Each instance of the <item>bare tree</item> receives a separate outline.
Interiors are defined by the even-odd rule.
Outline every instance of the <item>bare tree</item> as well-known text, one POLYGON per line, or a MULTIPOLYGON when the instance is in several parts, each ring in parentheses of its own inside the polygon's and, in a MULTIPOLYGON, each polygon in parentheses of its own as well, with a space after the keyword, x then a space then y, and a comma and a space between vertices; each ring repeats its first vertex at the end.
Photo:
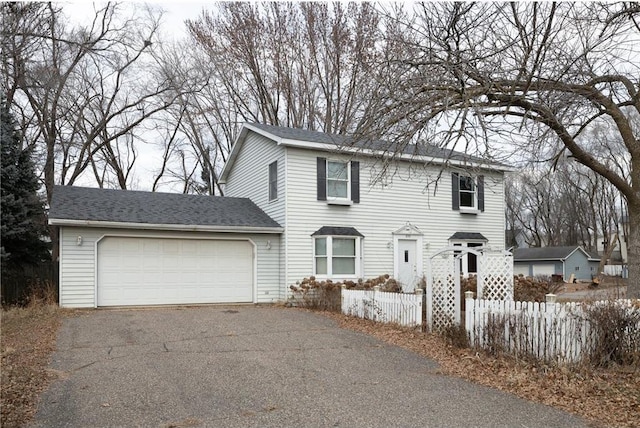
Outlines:
MULTIPOLYGON (((397 19, 405 27, 401 34, 405 45, 383 65, 391 78, 379 80, 384 85, 376 115, 370 116, 370 128, 390 136, 401 136, 406 141, 426 136, 432 141, 453 144, 479 144, 478 150, 493 148, 517 147, 519 153, 526 151, 540 159, 560 159, 567 154, 614 185, 628 202, 630 223, 629 248, 630 279, 640 277, 640 124, 640 6, 636 3, 593 4, 575 3, 422 3, 414 19, 397 19), (624 175, 616 166, 619 160, 609 149, 611 141, 600 140, 601 151, 593 152, 588 135, 597 126, 606 128, 622 142, 630 165, 630 175, 624 175)), ((640 297, 640 281, 630 281, 629 296, 640 297)))
POLYGON ((90 23, 69 29, 61 9, 51 3, 9 3, 2 5, 3 49, 2 73, 12 108, 21 118, 26 143, 35 147, 43 158, 42 169, 48 200, 54 184, 73 184, 89 169, 100 186, 126 188, 131 179, 132 168, 139 156, 141 134, 145 132, 143 125, 170 106, 177 96, 176 83, 154 73, 153 41, 159 24, 159 14, 149 9, 134 11, 128 17, 120 5, 109 2, 96 11, 90 23))

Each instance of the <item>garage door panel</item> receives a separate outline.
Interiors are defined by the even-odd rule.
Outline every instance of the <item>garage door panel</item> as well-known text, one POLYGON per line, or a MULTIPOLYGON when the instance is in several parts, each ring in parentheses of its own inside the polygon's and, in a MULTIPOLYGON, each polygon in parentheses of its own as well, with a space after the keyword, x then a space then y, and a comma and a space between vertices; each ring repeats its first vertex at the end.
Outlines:
POLYGON ((107 306, 174 304, 253 302, 253 246, 247 241, 215 240, 195 240, 151 238, 106 237, 98 244, 98 306, 107 306))
POLYGON ((533 275, 536 276, 550 276, 554 274, 555 274, 555 265, 553 264, 534 264, 533 267, 533 275))

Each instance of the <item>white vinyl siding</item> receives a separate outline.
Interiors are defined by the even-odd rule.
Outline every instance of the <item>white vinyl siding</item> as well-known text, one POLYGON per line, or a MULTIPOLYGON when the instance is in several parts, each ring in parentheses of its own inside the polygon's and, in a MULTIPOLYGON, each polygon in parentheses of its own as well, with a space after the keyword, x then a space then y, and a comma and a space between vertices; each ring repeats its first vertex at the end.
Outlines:
MULTIPOLYGON (((225 186, 225 196, 249 198, 261 209, 282 226, 285 227, 285 208, 287 195, 285 147, 279 146, 273 141, 253 131, 249 131, 229 174, 225 186), (277 161, 277 189, 278 199, 269 201, 269 170, 268 165, 277 161)), ((279 294, 275 299, 281 300, 286 298, 286 291, 289 285, 285 285, 286 251, 285 242, 287 236, 283 233, 278 238, 279 257, 282 263, 277 266, 263 266, 264 269, 278 272, 280 285, 279 294)))
MULTIPOLYGON (((470 231, 480 233, 488 239, 487 245, 496 249, 504 249, 504 200, 503 177, 501 173, 487 171, 483 173, 485 177, 485 211, 473 216, 465 215, 451 209, 451 171, 441 174, 440 166, 432 166, 427 168, 406 162, 397 162, 387 176, 383 177, 384 186, 380 183, 372 183, 372 178, 377 176, 372 159, 363 156, 358 158, 360 162, 360 203, 347 206, 336 206, 317 200, 316 158, 328 156, 324 152, 288 147, 286 160, 287 192, 286 234, 288 239, 287 260, 288 270, 286 287, 312 274, 314 268, 313 233, 323 226, 339 226, 354 227, 364 236, 361 256, 363 260, 362 276, 371 277, 387 273, 393 275, 394 250, 392 233, 409 222, 423 232, 423 272, 426 272, 426 259, 437 250, 447 246, 451 235, 458 231, 470 231), (434 195, 435 181, 440 174, 440 178, 434 195)), ((350 161, 351 156, 331 155, 332 160, 350 161)))
POLYGON ((239 240, 249 241, 255 244, 255 252, 258 264, 254 264, 255 274, 255 295, 257 303, 269 303, 279 301, 281 297, 280 274, 279 270, 280 260, 280 235, 276 234, 211 233, 197 232, 178 232, 123 229, 90 228, 65 226, 60 228, 60 306, 73 308, 96 307, 96 281, 97 277, 96 264, 98 258, 96 252, 96 242, 106 236, 144 237, 155 238, 239 240), (77 245, 77 236, 82 236, 82 245, 77 245))
POLYGON ((227 179, 224 190, 224 196, 249 198, 261 209, 282 226, 284 227, 286 190, 284 163, 285 150, 273 141, 253 132, 249 132, 240 150, 227 179), (269 164, 277 162, 277 188, 278 199, 269 201, 269 164))

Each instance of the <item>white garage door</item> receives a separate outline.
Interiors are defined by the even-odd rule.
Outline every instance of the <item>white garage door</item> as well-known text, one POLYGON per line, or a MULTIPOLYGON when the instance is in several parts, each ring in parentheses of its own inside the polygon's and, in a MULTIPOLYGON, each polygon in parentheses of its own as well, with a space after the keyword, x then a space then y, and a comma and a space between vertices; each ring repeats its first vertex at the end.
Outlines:
POLYGON ((533 275, 536 276, 550 276, 554 274, 555 274, 555 265, 553 264, 534 264, 533 267, 533 275))
POLYGON ((217 240, 204 240, 106 237, 99 242, 98 247, 97 304, 102 306, 213 303, 237 303, 253 301, 253 247, 249 241, 217 240))
POLYGON ((525 264, 514 264, 514 268, 513 271, 514 275, 518 275, 522 274, 524 277, 529 276, 529 265, 525 264))

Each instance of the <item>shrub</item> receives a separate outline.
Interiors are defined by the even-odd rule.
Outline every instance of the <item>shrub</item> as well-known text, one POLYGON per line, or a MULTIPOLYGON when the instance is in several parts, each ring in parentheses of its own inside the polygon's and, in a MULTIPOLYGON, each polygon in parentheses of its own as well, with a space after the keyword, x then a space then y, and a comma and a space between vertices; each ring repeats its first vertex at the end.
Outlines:
POLYGON ((444 338, 445 342, 457 348, 465 348, 469 347, 469 336, 464 325, 460 324, 451 323, 445 327, 440 330, 440 335, 444 338))
POLYGON ((337 312, 341 312, 341 289, 343 285, 348 289, 357 289, 364 290, 371 289, 376 286, 379 286, 381 291, 390 292, 401 292, 400 283, 386 274, 379 277, 365 280, 361 279, 354 281, 334 282, 330 280, 319 281, 313 276, 304 279, 291 286, 292 296, 290 303, 291 305, 320 310, 325 310, 337 312))
POLYGON ((590 338, 591 344, 588 358, 590 363, 597 367, 607 367, 614 364, 640 367, 640 302, 636 301, 631 305, 627 305, 622 301, 606 301, 589 304, 585 310, 585 317, 590 326, 590 338))

